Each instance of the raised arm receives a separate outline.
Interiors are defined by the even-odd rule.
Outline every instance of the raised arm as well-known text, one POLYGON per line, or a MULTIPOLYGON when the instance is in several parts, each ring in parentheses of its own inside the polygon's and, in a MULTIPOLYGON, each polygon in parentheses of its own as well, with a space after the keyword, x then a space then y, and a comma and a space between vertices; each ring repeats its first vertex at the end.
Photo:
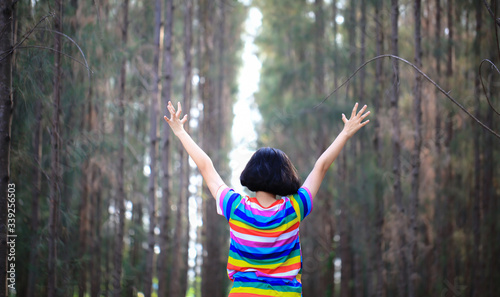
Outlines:
POLYGON ((364 118, 368 116, 370 112, 364 113, 367 107, 366 105, 357 113, 358 103, 356 103, 352 111, 349 121, 343 113, 342 115, 342 119, 345 125, 343 129, 333 142, 318 159, 315 164, 313 169, 304 182, 303 187, 308 188, 313 198, 315 197, 324 178, 327 171, 339 154, 349 138, 351 138, 359 129, 367 124, 369 120, 362 122, 364 118))
POLYGON ((194 161, 207 184, 208 187, 214 198, 216 198, 216 193, 220 186, 224 184, 222 179, 214 167, 211 159, 194 141, 189 134, 185 131, 183 126, 187 119, 187 114, 181 120, 182 108, 179 102, 177 112, 171 102, 169 101, 167 108, 169 111, 171 116, 170 120, 167 116, 164 116, 165 121, 168 123, 174 133, 179 139, 187 152, 194 161))

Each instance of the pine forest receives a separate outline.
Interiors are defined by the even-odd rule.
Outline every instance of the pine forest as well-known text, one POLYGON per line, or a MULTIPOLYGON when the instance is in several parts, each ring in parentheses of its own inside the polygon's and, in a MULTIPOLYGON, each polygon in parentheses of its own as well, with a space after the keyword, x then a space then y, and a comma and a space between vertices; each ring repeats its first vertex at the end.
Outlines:
POLYGON ((500 2, 496 0, 1 0, 0 5, 0 211, 0 297, 132 296, 227 297, 232 285, 227 273, 230 231, 226 218, 217 214, 216 205, 202 176, 164 119, 169 101, 180 102, 189 119, 184 128, 210 157, 223 180, 231 187, 239 187, 240 167, 237 148, 252 152, 261 147, 278 147, 288 155, 304 181, 317 159, 343 129, 342 114, 350 114, 355 102, 368 106, 370 123, 351 138, 328 171, 315 200, 313 210, 300 227, 303 296, 331 297, 500 296, 500 49, 500 2))

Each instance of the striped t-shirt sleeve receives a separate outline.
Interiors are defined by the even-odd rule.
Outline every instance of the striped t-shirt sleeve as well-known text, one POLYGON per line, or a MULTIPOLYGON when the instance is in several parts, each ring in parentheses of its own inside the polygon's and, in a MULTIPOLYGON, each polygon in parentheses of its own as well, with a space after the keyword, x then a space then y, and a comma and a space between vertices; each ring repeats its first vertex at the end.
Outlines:
POLYGON ((216 196, 217 212, 219 215, 222 215, 229 221, 231 214, 239 203, 241 201, 242 197, 240 194, 236 193, 226 185, 219 186, 216 196))
POLYGON ((298 191, 298 193, 291 196, 290 195, 290 200, 295 210, 299 216, 300 221, 301 221, 311 213, 313 206, 313 204, 310 191, 305 187, 301 187, 298 191))

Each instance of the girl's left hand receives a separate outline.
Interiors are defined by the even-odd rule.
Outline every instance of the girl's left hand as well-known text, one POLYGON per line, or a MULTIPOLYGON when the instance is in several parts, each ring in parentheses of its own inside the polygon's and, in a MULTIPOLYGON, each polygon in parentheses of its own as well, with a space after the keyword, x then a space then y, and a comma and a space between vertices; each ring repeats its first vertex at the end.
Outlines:
POLYGON ((369 120, 362 122, 370 113, 370 111, 364 113, 368 105, 364 105, 362 109, 358 112, 357 113, 358 103, 356 103, 352 111, 351 116, 348 120, 344 114, 342 114, 342 119, 345 125, 343 131, 348 138, 352 137, 359 129, 369 123, 369 120))
POLYGON ((171 102, 172 101, 169 101, 167 107, 170 113, 171 117, 170 119, 166 116, 164 116, 165 121, 167 122, 173 131, 175 135, 179 135, 178 134, 183 132, 184 130, 183 126, 184 124, 187 120, 187 114, 181 119, 180 117, 182 113, 182 109, 180 101, 178 104, 177 112, 175 109, 171 102))

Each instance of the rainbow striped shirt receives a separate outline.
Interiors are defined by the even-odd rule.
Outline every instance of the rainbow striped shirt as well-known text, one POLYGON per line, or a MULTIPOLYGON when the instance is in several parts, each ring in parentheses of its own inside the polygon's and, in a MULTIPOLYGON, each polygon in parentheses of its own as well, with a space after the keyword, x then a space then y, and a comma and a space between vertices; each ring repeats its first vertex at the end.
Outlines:
POLYGON ((261 206, 256 198, 244 197, 233 190, 224 185, 217 191, 217 212, 228 220, 230 228, 230 246, 227 269, 228 277, 234 282, 229 296, 233 297, 242 296, 281 296, 301 296, 302 287, 300 281, 302 266, 302 262, 299 235, 299 226, 301 222, 312 210, 312 200, 308 188, 300 188, 297 194, 279 199, 268 207, 261 206))

